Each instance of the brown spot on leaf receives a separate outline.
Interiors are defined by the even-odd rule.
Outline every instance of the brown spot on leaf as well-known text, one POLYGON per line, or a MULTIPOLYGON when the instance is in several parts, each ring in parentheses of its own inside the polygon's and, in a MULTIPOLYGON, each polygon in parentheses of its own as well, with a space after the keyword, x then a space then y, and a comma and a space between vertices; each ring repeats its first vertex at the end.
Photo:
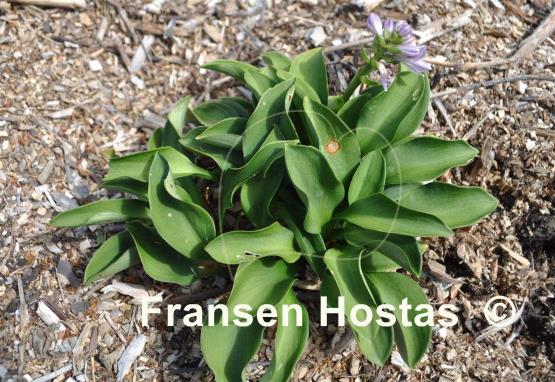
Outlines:
POLYGON ((326 152, 330 154, 334 154, 338 152, 340 149, 340 145, 338 141, 332 140, 330 142, 326 144, 325 148, 326 152))

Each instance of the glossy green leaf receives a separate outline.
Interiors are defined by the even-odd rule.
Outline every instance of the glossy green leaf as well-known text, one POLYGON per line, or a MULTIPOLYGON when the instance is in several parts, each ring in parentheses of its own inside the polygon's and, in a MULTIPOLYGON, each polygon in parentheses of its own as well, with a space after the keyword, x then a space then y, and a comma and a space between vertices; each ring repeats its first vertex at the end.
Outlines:
POLYGON ((419 277, 421 271, 422 262, 420 253, 412 254, 412 256, 405 252, 402 248, 391 242, 378 240, 380 241, 372 241, 367 244, 366 247, 369 252, 377 252, 390 259, 408 271, 419 277))
POLYGON ((156 155, 151 167, 149 177, 149 188, 148 192, 152 221, 158 233, 167 243, 184 256, 197 259, 205 257, 203 246, 215 236, 215 228, 214 223, 209 213, 201 207, 190 202, 177 200, 166 191, 164 182, 167 177, 171 177, 171 173, 167 164, 161 155, 156 155))
POLYGON ((114 158, 110 160, 108 173, 103 180, 108 181, 120 178, 130 178, 144 182, 148 182, 148 175, 150 167, 156 153, 160 153, 168 163, 174 177, 191 176, 196 176, 208 179, 214 179, 213 175, 207 170, 195 165, 189 158, 172 147, 163 147, 157 149, 133 154, 122 157, 114 158))
POLYGON ((259 70, 255 66, 245 63, 239 61, 231 60, 215 60, 202 66, 203 68, 207 69, 212 70, 226 74, 240 81, 243 81, 246 72, 259 70))
POLYGON ((274 81, 274 84, 279 82, 281 81, 277 75, 277 72, 275 68, 270 66, 265 66, 261 68, 260 67, 259 72, 262 74, 270 78, 274 81))
POLYGON ((374 97, 364 105, 357 123, 356 133, 362 152, 366 153, 383 148, 394 142, 404 138, 411 134, 417 128, 424 117, 428 103, 429 93, 429 86, 425 76, 416 74, 409 71, 402 71, 387 90, 374 97), (424 106, 424 115, 421 111, 424 106))
POLYGON ((403 195, 421 186, 423 183, 408 183, 404 184, 392 185, 387 185, 384 189, 384 195, 398 203, 398 202, 403 195))
POLYGON ((205 156, 213 160, 223 172, 224 171, 232 167, 240 166, 243 162, 242 154, 238 150, 234 150, 205 143, 203 140, 197 140, 196 137, 202 134, 206 129, 206 127, 196 127, 187 132, 180 141, 181 145, 186 149, 201 156, 205 156))
POLYGON ((245 327, 241 327, 231 324, 225 327, 221 324, 217 324, 213 326, 204 326, 201 331, 200 343, 203 356, 207 364, 213 372, 217 382, 240 382, 246 380, 245 370, 248 364, 257 353, 261 346, 264 328, 255 321, 253 324, 245 327))
POLYGON ((295 86, 295 104, 300 110, 302 107, 302 103, 304 98, 308 98, 316 102, 320 102, 320 98, 318 94, 304 79, 300 78, 289 72, 281 70, 277 70, 277 74, 280 79, 284 81, 290 80, 294 80, 295 86))
POLYGON ((451 236, 452 232, 441 220, 434 216, 426 213, 414 211, 401 206, 396 203, 382 194, 376 194, 365 199, 359 200, 337 215, 337 219, 343 219, 360 227, 381 232, 401 234, 402 235, 432 237, 437 236, 442 237, 451 236))
POLYGON ((398 270, 400 266, 397 262, 377 251, 365 253, 364 257, 362 261, 362 269, 364 273, 377 272, 390 272, 398 270))
POLYGON ((233 324, 233 308, 238 304, 248 304, 253 310, 252 315, 263 304, 277 305, 291 288, 293 281, 293 269, 280 260, 262 259, 240 264, 236 274, 233 288, 227 303, 230 319, 229 326, 223 326, 221 322, 214 326, 204 325, 201 334, 201 347, 204 358, 213 372, 218 382, 236 382, 245 380, 245 369, 248 363, 258 351, 262 339, 263 327, 256 322, 246 327, 239 327, 233 324))
POLYGON ((241 99, 233 97, 222 97, 215 100, 207 101, 197 106, 192 112, 195 118, 202 124, 207 126, 215 124, 228 118, 247 118, 249 114, 248 103, 241 99))
POLYGON ((228 149, 240 149, 240 145, 242 138, 241 136, 245 129, 247 120, 244 118, 228 118, 204 129, 201 134, 197 135, 195 139, 202 141, 203 143, 228 149))
MULTIPOLYGON (((348 225, 343 232, 344 237, 347 242, 354 246, 364 247, 371 251, 377 251, 397 264, 416 275, 420 275, 422 264, 422 257, 418 242, 415 237, 375 231, 369 230, 353 225, 348 225)), ((366 259, 371 262, 375 262, 375 256, 371 256, 366 259)), ((367 269, 365 264, 365 270, 367 269)))
POLYGON ((141 219, 146 220, 150 219, 148 205, 142 201, 130 199, 113 199, 111 200, 102 200, 87 204, 61 213, 57 215, 51 220, 50 224, 55 227, 74 227, 86 225, 100 224, 124 221, 134 219, 141 219))
POLYGON ((276 125, 280 125, 280 121, 284 117, 286 104, 290 89, 293 83, 292 81, 286 81, 276 85, 264 93, 260 99, 256 108, 248 120, 246 129, 243 136, 242 145, 243 153, 246 160, 250 159, 257 151, 276 125))
POLYGON ((300 358, 305 348, 308 339, 309 331, 309 317, 306 308, 297 299, 291 288, 288 292, 276 307, 278 312, 278 325, 275 337, 275 342, 271 361, 260 382, 288 382, 290 379, 296 364, 300 358), (296 326, 296 315, 295 311, 291 309, 287 314, 288 320, 288 326, 284 325, 283 305, 296 305, 301 307, 302 311, 302 326, 296 326))
POLYGON ((162 146, 162 142, 163 128, 156 128, 153 132, 149 138, 147 146, 148 151, 149 150, 153 150, 161 147, 162 146))
POLYGON ((178 253, 166 243, 157 233, 154 229, 150 229, 139 223, 127 223, 127 229, 133 238, 140 259, 145 272, 152 278, 158 281, 174 283, 186 286, 196 279, 196 270, 193 262, 178 253))
MULTIPOLYGON (((377 313, 376 308, 377 304, 371 292, 366 284, 366 281, 362 272, 360 255, 362 250, 352 247, 339 248, 329 249, 325 255, 324 260, 330 271, 334 279, 341 294, 345 299, 345 307, 346 317, 351 325, 357 342, 363 355, 370 361, 379 365, 383 365, 391 353, 393 341, 392 340, 393 334, 390 327, 380 327, 374 318, 368 326, 361 326, 353 325, 349 314, 355 305, 360 304, 366 305, 370 307, 372 311, 372 317, 376 317, 377 313)), ((358 317, 360 321, 365 317, 358 317)))
POLYGON ((401 274, 393 272, 386 272, 384 273, 370 273, 366 275, 370 288, 381 304, 390 304, 396 307, 400 306, 404 298, 413 308, 408 310, 407 318, 412 324, 411 326, 403 325, 402 318, 402 312, 396 308, 393 313, 395 314, 397 321, 394 327, 394 332, 395 342, 400 353, 409 366, 414 367, 423 356, 427 350, 431 338, 432 328, 429 326, 418 326, 414 324, 414 319, 419 313, 415 308, 421 304, 430 304, 419 285, 411 279, 401 274))
POLYGON ((307 208, 307 213, 304 220, 304 227, 307 232, 315 234, 320 233, 324 225, 331 220, 334 208, 343 200, 344 194, 344 189, 341 183, 334 174, 330 166, 322 153, 315 148, 307 146, 296 145, 286 147, 285 152, 285 159, 287 171, 292 182, 300 198, 307 208))
POLYGON ((164 187, 167 193, 171 195, 174 198, 178 200, 192 203, 200 206, 204 206, 204 201, 200 192, 197 186, 192 178, 188 177, 178 178, 174 179, 169 171, 164 180, 164 187))
POLYGON ((294 236, 293 232, 276 222, 269 226, 258 230, 248 231, 233 231, 225 233, 217 237, 205 246, 205 250, 209 253, 211 257, 221 263, 228 264, 238 264, 247 261, 251 261, 260 257, 275 256, 280 257, 290 263, 295 262, 302 255, 294 248, 294 236))
POLYGON ((358 96, 350 98, 341 108, 337 113, 337 116, 344 121, 346 125, 350 127, 351 129, 355 129, 358 120, 361 114, 362 108, 373 98, 378 94, 384 90, 381 86, 373 86, 363 93, 358 96))
POLYGON ((294 275, 297 267, 288 264, 282 260, 278 259, 263 258, 241 263, 235 275, 234 284, 227 305, 231 308, 238 304, 248 304, 252 309, 252 315, 255 315, 256 311, 261 305, 266 304, 277 305, 292 286, 294 281, 294 275))
POLYGON ((265 173, 260 173, 245 182, 241 188, 241 205, 244 212, 250 221, 255 227, 259 228, 267 226, 274 220, 270 211, 270 205, 281 184, 285 169, 282 161, 275 161, 265 173))
POLYGON ((261 149, 243 166, 239 168, 233 168, 224 172, 221 184, 220 207, 220 217, 223 216, 223 212, 233 205, 233 196, 238 188, 248 180, 260 173, 264 173, 275 161, 283 156, 284 152, 284 147, 289 144, 295 142, 285 141, 278 141, 266 145, 261 149))
POLYGON ((310 85, 317 93, 322 104, 327 105, 328 99, 328 86, 327 71, 324 60, 323 52, 323 48, 316 48, 302 53, 294 57, 291 64, 290 72, 310 85))
POLYGON ((291 65, 291 59, 286 55, 282 53, 275 51, 268 52, 264 52, 261 56, 265 63, 275 68, 276 69, 288 71, 291 65))
POLYGON ((326 269, 323 262, 323 258, 326 248, 323 238, 320 234, 311 234, 304 230, 303 221, 306 214, 306 209, 295 201, 291 200, 281 203, 277 203, 276 208, 277 217, 284 222, 289 229, 293 231, 295 237, 295 241, 303 256, 314 271, 322 278, 326 269))
POLYGON ((348 200, 350 204, 373 195, 374 194, 383 192, 386 178, 385 163, 384 157, 380 151, 374 151, 367 154, 361 161, 352 178, 348 192, 348 200))
MULTIPOLYGON (((420 84, 415 88, 412 94, 414 104, 409 112, 406 114, 397 127, 393 141, 396 142, 404 139, 408 137, 416 131, 425 117, 430 103, 430 87, 428 79, 425 75, 422 75, 420 84)), ((411 73, 410 71, 403 68, 406 72, 411 73)))
POLYGON ((477 155, 478 151, 463 140, 449 141, 433 137, 415 137, 407 141, 404 141, 394 145, 386 152, 385 156, 387 172, 386 182, 389 184, 395 184, 424 181, 430 180, 436 178, 441 175, 450 168, 465 165, 477 155))
POLYGON ((244 79, 246 84, 253 94, 256 99, 260 99, 263 94, 269 89, 273 87, 277 83, 272 78, 264 74, 259 71, 252 71, 245 73, 244 79))
POLYGON ((179 140, 182 135, 189 103, 191 98, 188 96, 183 98, 178 102, 175 105, 168 114, 165 126, 163 127, 159 146, 170 146, 179 149, 179 140))
POLYGON ((111 237, 102 244, 95 252, 88 264, 85 271, 84 278, 84 283, 87 284, 105 277, 109 277, 138 263, 139 259, 135 250, 133 241, 130 235, 126 230, 111 237))
POLYGON ((400 205, 415 211, 424 211, 439 218, 449 227, 454 228, 469 226, 481 220, 495 210, 498 204, 498 200, 479 187, 462 187, 440 182, 433 182, 421 186, 403 195, 399 201, 400 205))
POLYGON ((354 134, 342 120, 338 118, 336 114, 323 105, 306 98, 304 100, 304 109, 308 118, 313 143, 324 155, 339 180, 343 183, 360 161, 360 149, 356 138, 354 134))
POLYGON ((101 187, 106 189, 118 191, 127 193, 135 195, 141 200, 146 201, 148 200, 147 192, 147 183, 143 182, 130 178, 118 178, 113 180, 103 181, 101 187))

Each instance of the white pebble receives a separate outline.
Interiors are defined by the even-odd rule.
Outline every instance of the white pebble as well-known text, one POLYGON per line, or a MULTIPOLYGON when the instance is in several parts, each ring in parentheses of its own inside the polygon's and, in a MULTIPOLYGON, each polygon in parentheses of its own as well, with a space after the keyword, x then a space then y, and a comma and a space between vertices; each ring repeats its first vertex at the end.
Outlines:
POLYGON ((97 60, 92 60, 88 62, 89 70, 94 71, 92 72, 100 71, 103 69, 101 63, 97 60))

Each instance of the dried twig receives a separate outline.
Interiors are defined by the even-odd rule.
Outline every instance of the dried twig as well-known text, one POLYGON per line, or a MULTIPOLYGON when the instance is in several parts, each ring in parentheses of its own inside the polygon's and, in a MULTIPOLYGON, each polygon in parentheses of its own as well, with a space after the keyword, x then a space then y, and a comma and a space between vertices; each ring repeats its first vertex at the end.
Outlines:
POLYGON ((488 88, 496 85, 510 82, 521 81, 544 81, 555 82, 555 77, 550 76, 534 75, 521 75, 517 76, 513 76, 500 79, 479 82, 439 92, 432 95, 432 98, 442 97, 453 94, 459 92, 464 92, 475 89, 480 88, 488 88))
POLYGON ((450 119, 447 111, 445 107, 439 98, 435 98, 433 101, 434 104, 444 119, 453 135, 453 136, 457 137, 457 134, 450 119))
POLYGON ((513 54, 511 58, 516 61, 520 61, 529 55, 539 45, 555 31, 555 8, 553 8, 550 13, 534 31, 534 32, 523 41, 517 51, 513 54))
POLYGON ((47 382, 52 380, 72 370, 72 366, 73 365, 69 364, 53 372, 33 380, 32 382, 47 382))

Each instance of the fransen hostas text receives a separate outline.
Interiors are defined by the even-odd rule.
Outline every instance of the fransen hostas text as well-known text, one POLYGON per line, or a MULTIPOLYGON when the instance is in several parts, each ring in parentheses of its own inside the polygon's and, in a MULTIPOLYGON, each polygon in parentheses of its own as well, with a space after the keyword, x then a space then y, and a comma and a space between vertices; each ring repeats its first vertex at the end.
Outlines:
MULTIPOLYGON (((331 308, 327 297, 321 296, 320 325, 327 326, 329 320, 340 326, 345 326, 347 320, 349 324, 361 327, 368 326, 374 321, 381 327, 391 327, 397 323, 403 326, 435 326, 435 316, 438 324, 444 327, 451 327, 458 324, 457 307, 451 304, 441 304, 435 312, 433 305, 423 304, 413 307, 406 298, 397 306, 389 304, 383 304, 373 307, 363 304, 353 305, 350 310, 346 306, 344 297, 339 295, 336 306, 331 308)), ((225 326, 234 325, 240 327, 252 326, 255 321, 263 327, 270 327, 276 325, 278 314, 277 308, 270 304, 264 304, 255 309, 247 304, 236 304, 231 310, 224 304, 208 305, 205 313, 200 304, 188 304, 184 306, 180 304, 167 304, 166 308, 167 326, 173 326, 177 324, 176 313, 181 312, 183 326, 213 326, 219 324, 225 326)), ((280 307, 283 311, 281 315, 284 319, 279 325, 286 326, 293 325, 302 327, 302 308, 297 304, 285 304, 280 307)), ((148 327, 152 315, 162 314, 161 308, 149 305, 162 302, 162 296, 154 296, 142 299, 142 325, 148 327)))

